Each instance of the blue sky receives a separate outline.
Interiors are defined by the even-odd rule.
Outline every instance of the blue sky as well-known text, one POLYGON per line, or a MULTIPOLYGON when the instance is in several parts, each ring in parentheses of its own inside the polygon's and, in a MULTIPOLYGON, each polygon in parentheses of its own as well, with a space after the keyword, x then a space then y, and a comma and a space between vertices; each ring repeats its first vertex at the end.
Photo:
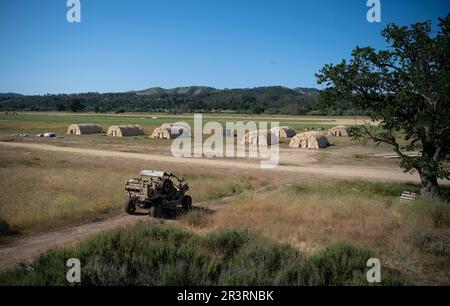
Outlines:
POLYGON ((314 74, 326 63, 335 63, 347 57, 355 45, 381 47, 385 44, 379 33, 390 22, 407 24, 428 19, 436 20, 450 11, 450 0, 382 0, 382 23, 372 25, 366 21, 366 0, 159 0, 81 0, 82 14, 81 24, 69 24, 66 19, 66 0, 0 0, 0 92, 16 92, 26 94, 90 92, 115 92, 144 89, 155 86, 170 88, 180 86, 203 85, 221 88, 253 87, 271 85, 317 87, 314 74))

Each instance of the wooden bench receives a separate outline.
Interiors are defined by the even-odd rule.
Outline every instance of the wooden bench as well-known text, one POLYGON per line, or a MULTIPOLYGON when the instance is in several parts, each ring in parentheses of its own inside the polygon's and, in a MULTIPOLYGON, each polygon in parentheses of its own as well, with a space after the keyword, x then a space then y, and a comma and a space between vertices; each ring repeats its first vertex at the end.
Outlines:
POLYGON ((404 191, 401 196, 400 199, 400 203, 404 204, 410 202, 417 200, 418 197, 416 193, 408 192, 409 191, 404 191))

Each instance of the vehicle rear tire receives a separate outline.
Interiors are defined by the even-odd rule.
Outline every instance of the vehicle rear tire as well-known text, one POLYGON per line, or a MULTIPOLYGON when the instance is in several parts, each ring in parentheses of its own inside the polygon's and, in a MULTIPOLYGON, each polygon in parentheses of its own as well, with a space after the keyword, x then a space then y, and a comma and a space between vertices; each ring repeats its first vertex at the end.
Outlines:
POLYGON ((127 214, 133 215, 134 214, 136 210, 136 206, 134 200, 130 199, 125 200, 124 209, 127 214))
POLYGON ((192 209, 192 198, 189 196, 184 196, 182 202, 182 206, 185 212, 186 211, 191 211, 192 209))
POLYGON ((157 218, 156 213, 156 207, 154 206, 153 205, 150 209, 150 213, 149 213, 151 217, 156 218, 157 218))
POLYGON ((158 202, 151 206, 150 211, 149 213, 151 217, 156 218, 161 218, 162 216, 162 209, 161 202, 158 202))

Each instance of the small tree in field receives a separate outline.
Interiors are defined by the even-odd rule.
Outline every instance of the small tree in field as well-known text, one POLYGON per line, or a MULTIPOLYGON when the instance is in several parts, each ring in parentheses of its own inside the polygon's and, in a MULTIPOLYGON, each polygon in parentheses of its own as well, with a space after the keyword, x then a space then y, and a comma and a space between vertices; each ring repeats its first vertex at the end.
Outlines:
POLYGON ((440 193, 438 179, 449 179, 449 169, 444 167, 443 161, 449 156, 450 141, 450 13, 444 18, 439 18, 439 29, 433 33, 431 21, 414 24, 408 27, 402 27, 391 24, 381 33, 389 45, 386 49, 377 51, 370 47, 362 48, 356 47, 349 62, 344 60, 338 65, 325 65, 317 75, 318 83, 327 86, 321 94, 321 104, 329 106, 338 101, 347 100, 356 107, 370 111, 372 120, 380 125, 368 124, 359 127, 355 136, 373 140, 378 143, 386 143, 393 146, 394 150, 402 160, 401 166, 406 171, 416 170, 421 177, 421 192, 423 197, 430 198, 438 197, 440 193), (408 156, 404 153, 418 149, 422 151, 422 156, 408 156))

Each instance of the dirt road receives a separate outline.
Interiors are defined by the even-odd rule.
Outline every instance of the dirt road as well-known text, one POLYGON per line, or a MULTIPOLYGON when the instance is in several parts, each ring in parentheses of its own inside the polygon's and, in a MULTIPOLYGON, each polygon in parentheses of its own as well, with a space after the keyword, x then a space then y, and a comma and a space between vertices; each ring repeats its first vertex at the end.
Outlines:
POLYGON ((116 228, 136 223, 140 221, 151 222, 157 221, 151 218, 147 215, 137 216, 122 215, 109 219, 91 223, 75 227, 65 228, 36 235, 21 237, 0 245, 0 270, 10 268, 19 263, 26 262, 30 262, 42 253, 51 248, 58 247, 66 247, 71 246, 87 238, 91 235, 116 228))
MULTIPOLYGON (((87 155, 99 157, 113 157, 129 159, 137 159, 149 161, 160 162, 175 163, 183 165, 193 165, 197 167, 210 168, 239 169, 249 171, 272 171, 276 172, 305 174, 318 177, 350 179, 359 179, 383 181, 410 182, 419 182, 419 178, 417 174, 413 174, 403 173, 400 169, 383 167, 366 167, 346 165, 322 165, 318 164, 304 165, 294 165, 290 166, 280 165, 273 169, 260 170, 260 163, 254 162, 236 161, 201 158, 176 158, 172 156, 165 156, 149 154, 124 152, 81 148, 56 146, 45 144, 6 142, 0 142, 0 147, 20 148, 40 150, 51 152, 62 152, 87 155)), ((448 181, 441 183, 448 184, 448 181)))
MULTIPOLYGON (((41 254, 52 248, 61 248, 73 246, 93 235, 142 222, 154 223, 161 222, 159 219, 151 218, 145 210, 138 211, 133 215, 128 215, 124 213, 118 216, 95 222, 85 224, 77 226, 73 226, 37 234, 33 234, 10 239, 0 245, 0 271, 11 268, 20 263, 30 263, 41 254)), ((222 198, 213 202, 202 202, 193 207, 194 211, 203 211, 208 213, 212 213, 223 205, 233 200, 234 196, 222 198)), ((166 219, 162 222, 177 222, 179 221, 166 219)))

